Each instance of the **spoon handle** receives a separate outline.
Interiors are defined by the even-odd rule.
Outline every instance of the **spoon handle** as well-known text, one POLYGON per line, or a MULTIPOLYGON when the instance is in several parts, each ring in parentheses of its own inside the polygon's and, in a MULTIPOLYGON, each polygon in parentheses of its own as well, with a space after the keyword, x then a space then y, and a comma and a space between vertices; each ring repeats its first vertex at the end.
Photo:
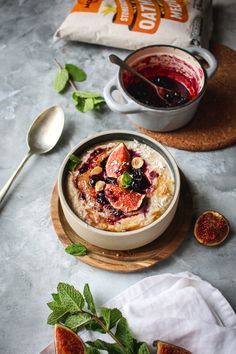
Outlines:
POLYGON ((140 74, 118 57, 116 55, 112 54, 109 57, 109 58, 112 63, 117 65, 124 69, 125 69, 130 72, 134 75, 138 77, 142 80, 146 82, 150 85, 154 87, 156 91, 157 88, 155 84, 142 75, 140 74))
POLYGON ((28 151, 27 155, 24 158, 19 165, 15 171, 0 191, 0 203, 1 203, 10 187, 15 179, 18 175, 21 170, 24 166, 25 164, 28 160, 33 154, 31 151, 28 151))

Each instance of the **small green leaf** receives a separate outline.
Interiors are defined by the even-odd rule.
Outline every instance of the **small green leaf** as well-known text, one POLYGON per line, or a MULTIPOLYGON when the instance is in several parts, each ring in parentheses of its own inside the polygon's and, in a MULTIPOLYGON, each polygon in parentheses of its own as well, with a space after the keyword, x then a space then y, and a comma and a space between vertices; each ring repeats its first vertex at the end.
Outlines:
POLYGON ((77 313, 75 312, 81 311, 84 305, 84 300, 82 294, 72 286, 68 284, 64 283, 59 283, 57 288, 60 298, 62 305, 72 314, 77 313))
MULTIPOLYGON (((85 326, 87 330, 96 332, 103 333, 103 334, 106 333, 104 329, 96 322, 98 321, 92 320, 85 326)), ((100 319, 104 324, 105 325, 104 321, 101 317, 100 319)))
POLYGON ((107 330, 108 329, 110 328, 110 321, 111 313, 111 309, 103 307, 101 307, 100 310, 102 316, 105 322, 107 330))
POLYGON ((65 64, 65 68, 68 72, 72 80, 77 81, 85 81, 87 77, 86 73, 80 68, 73 64, 65 64))
POLYGON ((72 330, 77 330, 78 328, 79 327, 86 324, 86 323, 90 321, 91 317, 89 314, 85 313, 79 313, 81 314, 77 314, 68 316, 65 322, 65 326, 71 329, 72 330))
POLYGON ((133 353, 134 339, 132 334, 128 326, 127 321, 124 317, 123 318, 122 316, 117 325, 116 332, 115 334, 118 340, 124 345, 127 350, 127 353, 131 354, 133 353))
POLYGON ((90 347, 86 347, 86 354, 100 354, 100 352, 95 348, 90 347))
POLYGON ((58 303, 61 303, 60 300, 59 294, 55 293, 50 294, 52 295, 52 297, 54 300, 55 301, 58 303))
POLYGON ((89 341, 85 343, 87 344, 93 348, 106 351, 110 354, 127 354, 117 345, 119 344, 113 343, 108 343, 103 341, 99 339, 97 339, 97 340, 93 342, 89 341))
POLYGON ((92 294, 91 293, 89 285, 86 283, 84 286, 83 294, 88 306, 88 309, 94 314, 96 314, 96 310, 92 294))
POLYGON ((70 156, 67 164, 67 168, 71 171, 73 170, 80 165, 82 161, 81 160, 80 158, 73 154, 71 155, 70 156))
POLYGON ((150 354, 150 352, 148 347, 146 343, 144 341, 142 344, 141 342, 140 348, 139 346, 138 353, 136 354, 150 354))
POLYGON ((52 302, 47 303, 47 306, 53 311, 55 310, 53 309, 58 309, 58 307, 61 307, 61 304, 55 301, 50 301, 52 302))
POLYGON ((121 187, 124 188, 129 188, 131 185, 133 180, 130 174, 126 171, 122 174, 121 179, 121 187))
POLYGON ((86 247, 83 245, 79 243, 75 243, 70 245, 65 248, 65 252, 66 252, 71 255, 76 256, 83 256, 87 255, 88 252, 86 247))
POLYGON ((69 75, 67 70, 65 69, 60 69, 57 73, 55 78, 54 81, 53 88, 54 86, 55 91, 59 93, 63 91, 65 88, 69 79, 69 75))
POLYGON ((85 91, 78 90, 73 92, 72 96, 74 100, 77 100, 77 98, 100 98, 103 96, 99 93, 95 92, 85 91))
POLYGON ((117 322, 122 316, 122 315, 121 311, 116 308, 112 309, 111 308, 110 317, 110 329, 111 329, 115 326, 117 322))
POLYGON ((56 307, 53 311, 48 317, 47 323, 51 325, 52 325, 56 324, 59 320, 60 319, 64 317, 68 312, 68 311, 65 307, 61 306, 58 306, 57 310, 56 307))

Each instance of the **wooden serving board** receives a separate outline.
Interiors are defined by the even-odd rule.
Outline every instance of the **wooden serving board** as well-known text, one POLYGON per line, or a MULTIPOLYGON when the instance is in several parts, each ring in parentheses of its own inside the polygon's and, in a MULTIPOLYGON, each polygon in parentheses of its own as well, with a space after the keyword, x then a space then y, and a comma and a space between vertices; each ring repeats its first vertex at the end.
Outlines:
POLYGON ((52 194, 51 203, 51 217, 54 228, 59 239, 65 247, 73 243, 79 242, 87 247, 88 251, 88 255, 81 257, 76 257, 81 261, 94 267, 114 272, 133 272, 151 267, 170 256, 180 245, 186 237, 191 224, 192 214, 192 197, 186 180, 182 175, 181 182, 181 192, 179 204, 176 214, 173 221, 164 234, 151 243, 142 247, 133 250, 123 251, 113 251, 100 248, 89 243, 84 240, 77 234, 73 231, 66 220, 62 210, 58 194, 57 184, 55 186, 52 194))
POLYGON ((215 56, 218 62, 218 68, 216 73, 213 78, 209 79, 206 91, 195 116, 191 122, 186 126, 175 131, 163 133, 152 131, 139 127, 142 132, 155 139, 163 144, 180 149, 194 151, 207 151, 221 149, 236 143, 236 117, 235 119, 236 103, 235 95, 236 89, 236 51, 220 44, 212 43, 210 49, 215 56))

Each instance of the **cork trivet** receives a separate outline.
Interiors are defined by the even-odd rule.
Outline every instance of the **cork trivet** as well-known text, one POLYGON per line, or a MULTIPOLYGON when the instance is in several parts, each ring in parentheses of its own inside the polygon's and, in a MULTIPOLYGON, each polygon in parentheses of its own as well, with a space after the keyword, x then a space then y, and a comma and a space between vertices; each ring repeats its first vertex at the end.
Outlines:
POLYGON ((165 232, 155 240, 147 245, 136 249, 125 251, 115 251, 103 249, 88 243, 72 230, 66 219, 62 210, 58 194, 57 184, 53 191, 51 201, 51 218, 56 233, 59 239, 65 247, 74 243, 81 242, 88 250, 88 255, 81 257, 75 257, 79 260, 91 266, 113 272, 132 272, 149 268, 157 264, 163 260, 171 256, 184 241, 188 234, 192 219, 192 212, 193 208, 191 192, 187 181, 181 172, 181 190, 179 203, 175 217, 165 232))
POLYGON ((192 121, 184 127, 178 130, 172 132, 164 133, 155 132, 139 127, 140 130, 149 136, 166 145, 180 149, 195 151, 207 151, 220 149, 230 145, 236 142, 236 101, 235 97, 236 93, 236 51, 222 45, 214 43, 210 47, 218 62, 218 68, 216 73, 212 79, 209 79, 207 89, 196 114, 192 121))

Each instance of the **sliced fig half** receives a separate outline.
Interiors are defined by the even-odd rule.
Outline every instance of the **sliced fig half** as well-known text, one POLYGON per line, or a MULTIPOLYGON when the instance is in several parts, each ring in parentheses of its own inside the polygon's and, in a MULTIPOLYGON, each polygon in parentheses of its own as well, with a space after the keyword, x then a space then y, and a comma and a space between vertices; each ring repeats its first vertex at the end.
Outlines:
POLYGON ((120 210, 123 212, 129 212, 137 210, 141 205, 145 197, 146 196, 139 193, 131 191, 129 191, 119 187, 120 186, 110 184, 106 184, 105 189, 105 195, 110 204, 116 209, 120 210))
POLYGON ((194 234, 197 241, 204 245, 209 246, 213 246, 218 245, 225 240, 229 233, 229 223, 227 219, 223 215, 216 211, 206 211, 199 216, 195 224, 194 230, 194 234))
POLYGON ((157 347, 157 354, 191 354, 191 352, 181 347, 177 346, 176 346, 172 344, 160 341, 155 342, 155 344, 157 347))
POLYGON ((55 324, 54 334, 55 348, 56 354, 85 354, 86 351, 85 346, 81 338, 75 333, 71 330, 66 327, 59 324, 55 324))
POLYGON ((106 173, 108 177, 118 178, 124 171, 128 171, 130 164, 130 155, 124 143, 120 143, 117 147, 116 146, 109 156, 107 160, 106 167, 106 173))

